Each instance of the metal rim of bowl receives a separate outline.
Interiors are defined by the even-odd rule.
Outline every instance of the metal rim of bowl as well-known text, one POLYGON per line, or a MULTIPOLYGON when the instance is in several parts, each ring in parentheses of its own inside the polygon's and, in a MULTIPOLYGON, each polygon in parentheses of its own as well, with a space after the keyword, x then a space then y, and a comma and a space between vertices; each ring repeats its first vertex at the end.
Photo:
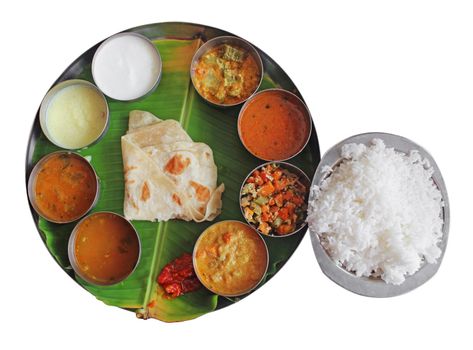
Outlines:
POLYGON ((396 149, 395 151, 407 154, 411 151, 418 151, 422 158, 427 160, 434 171, 432 179, 442 195, 443 206, 442 215, 443 220, 442 239, 437 246, 443 251, 435 264, 423 263, 419 269, 412 275, 406 276, 404 282, 399 285, 390 284, 379 278, 365 277, 358 277, 333 261, 321 244, 319 234, 311 229, 309 224, 309 230, 313 248, 317 261, 323 273, 336 284, 352 292, 363 296, 380 298, 397 296, 413 290, 422 285, 435 275, 441 265, 446 249, 449 231, 450 216, 448 196, 445 184, 440 171, 433 157, 423 147, 404 137, 392 134, 379 132, 369 132, 352 136, 343 140, 332 147, 324 154, 318 166, 312 182, 309 197, 309 204, 313 199, 313 187, 320 184, 328 175, 322 170, 326 166, 339 165, 342 160, 340 152, 342 146, 349 143, 355 143, 369 145, 374 138, 382 139, 387 147, 396 149))
POLYGON ((244 39, 240 38, 241 37, 226 35, 228 36, 219 36, 206 41, 195 53, 191 61, 190 70, 190 75, 193 86, 201 98, 212 105, 220 107, 234 107, 246 102, 246 101, 256 94, 262 83, 264 74, 264 65, 258 50, 250 43, 244 39), (255 59, 260 71, 260 80, 252 93, 246 98, 236 103, 229 104, 217 103, 206 98, 195 85, 195 66, 202 56, 211 49, 221 44, 231 41, 235 42, 243 49, 248 51, 255 59))
POLYGON ((104 40, 99 46, 96 50, 92 59, 91 65, 91 69, 92 77, 98 88, 102 93, 111 99, 117 101, 129 102, 133 102, 141 99, 148 96, 155 91, 160 82, 162 75, 163 70, 162 67, 162 58, 160 53, 157 47, 153 44, 151 40, 145 36, 136 32, 125 31, 113 35, 104 40), (106 44, 115 39, 123 36, 134 36, 140 38, 144 40, 152 47, 153 47, 157 55, 159 63, 158 69, 159 73, 158 73, 154 83, 150 89, 142 95, 128 99, 118 99, 105 93, 100 87, 95 78, 95 67, 96 59, 97 55, 106 44))
POLYGON ((292 232, 288 234, 284 235, 274 235, 264 234, 250 223, 246 218, 244 214, 244 210, 241 204, 242 191, 248 179, 254 171, 258 170, 265 166, 272 164, 276 164, 294 173, 304 180, 307 188, 307 199, 310 192, 311 183, 309 178, 301 169, 294 165, 283 161, 272 161, 261 164, 250 171, 243 181, 239 193, 239 199, 238 199, 241 212, 242 215, 247 224, 257 231, 261 236, 266 237, 285 238, 294 235, 300 231, 308 225, 305 219, 298 228, 292 232))
POLYGON ((134 273, 138 266, 141 258, 141 254, 142 250, 140 237, 136 229, 131 222, 121 215, 114 212, 108 211, 99 211, 97 212, 91 213, 82 218, 75 226, 70 235, 68 242, 68 256, 71 266, 75 273, 77 275, 82 279, 88 283, 93 285, 100 286, 112 286, 122 282, 134 273), (88 219, 95 215, 99 215, 100 214, 111 214, 120 218, 127 222, 133 230, 137 238, 138 242, 138 256, 134 266, 128 274, 122 278, 112 283, 102 283, 91 279, 82 272, 76 261, 74 249, 77 236, 78 229, 83 222, 88 219))
POLYGON ((312 132, 312 117, 309 109, 303 100, 296 95, 290 91, 284 89, 278 88, 270 88, 258 92, 249 97, 248 99, 242 107, 239 113, 237 121, 237 128, 238 134, 240 141, 247 151, 257 158, 267 162, 281 162, 286 161, 293 158, 298 155, 304 150, 308 143, 310 139, 312 132), (269 159, 263 158, 257 155, 250 149, 247 146, 243 140, 241 133, 240 123, 244 113, 246 109, 252 102, 255 99, 260 95, 266 94, 270 92, 279 92, 285 94, 287 94, 296 99, 297 102, 303 107, 306 112, 306 117, 309 129, 304 143, 298 151, 288 157, 280 159, 269 159))
POLYGON ((194 246, 192 255, 193 265, 194 270, 197 277, 201 284, 210 291, 215 294, 225 297, 236 297, 244 295, 249 293, 253 291, 261 284, 265 277, 269 267, 269 251, 266 243, 262 236, 250 225, 244 222, 237 220, 223 220, 215 223, 206 228, 199 236, 194 246), (231 222, 236 223, 244 225, 248 227, 253 231, 254 231, 263 244, 265 248, 266 256, 266 265, 261 277, 255 285, 248 289, 240 293, 234 294, 230 294, 220 293, 208 287, 204 282, 199 275, 196 262, 196 257, 197 249, 203 236, 207 233, 209 229, 213 227, 222 223, 229 223, 231 222))
POLYGON ((53 223, 60 224, 64 224, 71 223, 78 220, 86 215, 94 208, 98 201, 100 193, 100 182, 97 174, 94 168, 90 162, 86 158, 79 154, 71 151, 57 151, 48 154, 44 156, 37 162, 32 170, 28 179, 28 185, 27 190, 30 203, 33 208, 37 214, 46 220, 53 223), (79 159, 87 164, 92 171, 94 175, 96 182, 96 193, 94 199, 89 207, 85 212, 71 220, 60 221, 49 218, 43 214, 36 204, 34 187, 36 183, 37 175, 41 168, 47 160, 54 156, 60 154, 64 154, 71 155, 79 159))
POLYGON ((68 150, 72 151, 81 149, 92 145, 96 143, 102 139, 108 130, 110 122, 110 112, 107 100, 101 90, 97 86, 90 82, 86 80, 78 79, 71 79, 60 82, 52 87, 46 94, 43 99, 40 106, 39 117, 40 125, 43 132, 47 139, 51 142, 58 147, 68 150), (106 108, 106 121, 98 137, 89 143, 80 147, 74 148, 67 147, 58 143, 53 139, 49 133, 47 126, 47 112, 50 103, 55 96, 63 89, 74 85, 84 85, 93 89, 99 94, 105 104, 106 108))

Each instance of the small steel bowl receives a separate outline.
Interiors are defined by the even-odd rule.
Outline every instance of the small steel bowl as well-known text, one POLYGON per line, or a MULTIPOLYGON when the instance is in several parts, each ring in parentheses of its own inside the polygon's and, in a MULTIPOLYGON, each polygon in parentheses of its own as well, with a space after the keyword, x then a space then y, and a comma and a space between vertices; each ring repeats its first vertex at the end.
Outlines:
POLYGON ((97 142, 104 136, 108 129, 110 124, 109 120, 110 116, 108 104, 106 99, 102 92, 93 84, 85 80, 77 79, 71 79, 60 82, 50 89, 43 99, 41 103, 39 115, 39 119, 41 128, 43 132, 50 142, 59 147, 65 149, 74 150, 87 147, 97 142), (63 89, 74 85, 83 85, 89 87, 93 89, 100 95, 104 102, 106 107, 106 121, 102 130, 97 138, 90 143, 79 148, 70 148, 60 144, 55 140, 53 138, 50 134, 47 127, 47 111, 50 103, 55 96, 63 89))
MULTIPOLYGON (((427 159, 434 171, 432 179, 441 193, 444 204, 441 214, 444 221, 442 241, 438 244, 443 253, 438 259, 436 264, 424 263, 416 273, 406 277, 404 282, 399 285, 388 284, 380 278, 372 277, 358 277, 353 273, 336 264, 321 244, 319 233, 309 229, 313 248, 319 265, 325 275, 335 283, 352 292, 363 296, 374 297, 392 297, 406 293, 420 286, 429 280, 439 270, 445 251, 448 238, 450 218, 448 197, 446 187, 440 171, 432 156, 422 147, 407 138, 387 133, 371 132, 352 136, 336 144, 325 153, 318 166, 312 182, 311 188, 318 186, 330 175, 323 170, 328 166, 333 169, 340 165, 343 160, 340 155, 342 145, 353 143, 369 145, 374 138, 382 139, 387 147, 393 148, 398 152, 407 154, 413 150, 417 150, 423 159, 427 159)), ((309 202, 314 201, 314 193, 311 189, 309 202)))
POLYGON ((260 91, 249 98, 242 107, 239 113, 237 123, 237 128, 239 137, 241 142, 248 152, 257 158, 267 161, 278 162, 288 160, 296 156, 302 152, 308 143, 310 139, 312 131, 312 118, 309 110, 306 104, 296 95, 290 91, 278 88, 273 88, 260 91), (241 121, 248 106, 256 99, 261 97, 270 92, 278 92, 286 95, 301 106, 304 109, 307 123, 309 128, 303 144, 301 148, 296 152, 288 157, 281 159, 267 159, 255 154, 245 143, 243 140, 241 130, 241 121))
POLYGON ((248 100, 259 88, 262 82, 264 73, 263 63, 259 53, 250 43, 243 39, 233 36, 220 36, 209 40, 200 47, 195 53, 192 59, 190 69, 190 74, 191 80, 195 89, 204 100, 212 105, 220 107, 231 107, 239 105, 248 100), (221 104, 210 100, 203 96, 196 85, 195 78, 195 69, 201 57, 210 50, 222 44, 232 45, 243 49, 255 59, 260 71, 260 80, 252 93, 246 98, 236 103, 230 104, 221 104))
POLYGON ((239 194, 239 198, 241 213, 243 217, 247 224, 253 228, 261 235, 265 237, 271 237, 282 238, 291 236, 297 233, 303 229, 307 224, 305 220, 297 226, 295 230, 290 233, 285 235, 265 234, 260 231, 254 224, 249 222, 246 218, 244 214, 244 209, 241 205, 242 192, 247 180, 251 176, 254 171, 259 170, 264 167, 270 164, 275 164, 279 165, 283 169, 285 169, 294 174, 298 176, 301 183, 306 187, 307 191, 305 201, 307 204, 309 194, 310 184, 310 180, 308 176, 300 169, 294 165, 286 162, 279 162, 273 161, 262 164, 250 171, 246 178, 244 180, 241 186, 239 194))
POLYGON ((123 281, 131 275, 136 269, 139 263, 141 256, 142 247, 141 246, 141 241, 138 233, 132 223, 123 216, 113 212, 107 211, 100 211, 88 215, 78 222, 71 233, 68 243, 68 256, 71 266, 76 274, 82 279, 90 284, 100 286, 109 286, 117 284, 123 281), (78 230, 80 226, 84 221, 97 214, 111 214, 122 219, 128 223, 133 229, 138 241, 138 254, 136 262, 134 266, 128 274, 120 279, 115 281, 112 283, 100 282, 93 280, 83 273, 76 260, 75 253, 75 244, 78 230))
POLYGON ((253 227, 243 222, 236 220, 225 220, 213 224, 206 229, 201 233, 194 246, 193 253, 193 266, 197 277, 203 286, 213 293, 225 297, 236 297, 244 295, 249 293, 257 288, 265 278, 269 265, 269 252, 265 241, 256 231, 253 227), (263 274, 258 282, 250 288, 240 293, 234 294, 227 294, 221 293, 208 287, 200 276, 197 267, 196 259, 197 250, 199 246, 201 240, 205 235, 209 229, 224 222, 233 222, 241 224, 250 227, 252 231, 254 231, 264 245, 266 254, 266 266, 263 274))
POLYGON ((111 36, 103 41, 100 45, 95 52, 93 57, 91 66, 92 74, 94 81, 99 89, 108 97, 114 100, 120 101, 133 102, 148 96, 153 93, 159 84, 162 76, 162 59, 159 51, 149 38, 143 35, 135 32, 122 32, 111 36), (154 80, 154 84, 144 93, 142 95, 127 99, 121 99, 110 95, 105 91, 101 89, 100 83, 96 80, 97 75, 96 70, 97 58, 103 48, 108 44, 115 39, 124 36, 132 36, 137 37, 145 41, 153 48, 156 53, 156 57, 155 57, 158 62, 158 72, 154 80))
POLYGON ((96 204, 98 200, 100 192, 100 185, 98 176, 93 167, 87 159, 76 153, 68 151, 58 151, 49 154, 40 159, 34 167, 29 176, 27 190, 29 199, 32 206, 36 213, 42 217, 47 221, 59 224, 64 224, 73 222, 79 219, 88 213, 96 204), (89 208, 85 212, 78 216, 70 220, 60 221, 50 218, 41 211, 37 205, 36 200, 35 188, 37 176, 42 167, 47 160, 53 156, 59 155, 57 154, 66 154, 77 158, 84 162, 89 166, 95 177, 96 183, 96 192, 95 197, 89 208))

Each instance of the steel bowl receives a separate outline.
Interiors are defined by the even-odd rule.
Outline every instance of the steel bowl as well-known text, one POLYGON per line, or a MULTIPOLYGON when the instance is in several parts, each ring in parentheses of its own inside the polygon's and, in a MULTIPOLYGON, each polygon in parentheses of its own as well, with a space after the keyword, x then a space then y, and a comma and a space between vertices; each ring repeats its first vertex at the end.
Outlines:
POLYGON ((246 290, 240 293, 234 294, 227 294, 221 293, 208 287, 199 275, 196 262, 196 255, 198 247, 203 236, 205 236, 209 229, 216 225, 226 222, 235 222, 250 227, 252 231, 257 232, 254 228, 247 224, 243 222, 236 220, 225 220, 213 224, 206 229, 201 233, 194 246, 192 257, 193 257, 193 266, 197 277, 203 286, 212 292, 218 295, 226 297, 236 297, 248 294, 257 288, 265 278, 269 265, 269 252, 265 240, 261 236, 257 234, 263 244, 265 248, 266 256, 266 265, 265 270, 260 279, 257 283, 246 290))
POLYGON ((275 161, 262 164, 253 169, 247 176, 242 183, 239 194, 239 198, 241 213, 244 219, 248 225, 255 229, 258 233, 264 237, 270 237, 283 238, 291 236, 297 233, 303 229, 307 224, 305 220, 297 226, 295 230, 289 234, 283 235, 272 235, 262 233, 254 224, 249 222, 246 218, 244 214, 244 209, 241 205, 241 201, 243 188, 246 182, 253 172, 262 168, 270 164, 276 164, 285 169, 298 176, 303 185, 306 186, 307 190, 305 201, 307 203, 309 193, 310 185, 310 181, 307 175, 299 168, 292 164, 285 162, 273 162, 275 161))
POLYGON ((139 235, 137 231, 130 221, 121 215, 113 212, 107 211, 100 211, 88 215, 78 222, 71 233, 68 243, 68 256, 71 266, 76 274, 82 279, 90 284, 100 286, 106 286, 115 285, 123 281, 131 275, 136 269, 139 263, 141 256, 142 247, 141 246, 141 241, 139 235), (77 236, 78 229, 83 222, 89 218, 95 215, 104 214, 111 214, 122 219, 128 223, 133 229, 138 241, 138 256, 135 264, 133 268, 128 274, 120 279, 113 282, 114 283, 99 282, 90 278, 85 274, 83 272, 79 266, 76 260, 75 251, 75 244, 77 236))
POLYGON ((100 190, 100 184, 99 179, 95 170, 88 160, 76 153, 68 151, 58 151, 49 154, 40 159, 36 164, 30 174, 28 181, 27 191, 30 202, 33 208, 39 216, 43 217, 46 220, 55 223, 60 224, 64 224, 73 222, 79 219, 88 213, 96 204, 99 198, 100 190), (96 192, 94 200, 86 211, 80 215, 70 220, 59 221, 54 219, 50 218, 41 211, 37 205, 36 200, 35 188, 37 176, 42 167, 47 160, 53 156, 57 155, 60 154, 67 154, 71 156, 76 157, 87 164, 89 166, 95 177, 96 183, 96 192))
POLYGON ((296 156, 302 152, 308 143, 310 139, 312 131, 312 118, 309 110, 306 104, 296 95, 290 91, 278 88, 273 88, 269 89, 263 90, 251 96, 245 103, 242 107, 239 113, 237 123, 237 128, 239 137, 241 142, 248 152, 257 158, 261 159, 265 161, 274 161, 278 162, 288 160, 296 156), (255 154, 245 143, 243 140, 241 132, 240 124, 247 107, 251 104, 253 100, 269 92, 275 92, 273 91, 279 92, 286 95, 294 101, 298 103, 305 110, 306 121, 309 128, 302 147, 293 154, 288 157, 281 159, 267 159, 255 154))
MULTIPOLYGON (((387 147, 393 148, 398 152, 407 154, 413 150, 417 150, 423 159, 427 159, 434 171, 432 179, 441 193, 444 204, 441 215, 444 222, 442 239, 439 245, 442 253, 435 264, 424 263, 418 271, 412 275, 406 277, 405 281, 399 285, 388 284, 380 278, 370 277, 358 277, 353 273, 339 266, 334 262, 321 244, 319 233, 313 231, 309 228, 312 244, 317 260, 324 274, 334 282, 344 288, 359 295, 371 297, 392 297, 406 293, 420 286, 429 280, 439 269, 446 249, 448 238, 450 218, 448 197, 446 187, 439 168, 431 155, 421 146, 406 138, 396 135, 378 132, 370 132, 349 137, 330 148, 321 159, 313 179, 311 189, 315 186, 319 186, 323 180, 329 176, 323 169, 328 166, 334 169, 343 161, 340 155, 342 146, 349 143, 353 143, 369 145, 374 138, 382 139, 387 147)), ((310 191, 309 202, 314 200, 314 191, 310 191)))
POLYGON ((233 36, 220 36, 209 40, 200 47, 195 53, 192 59, 190 69, 190 74, 191 80, 195 89, 204 100, 212 105, 220 107, 231 107, 239 105, 248 100, 259 88, 262 82, 264 73, 264 69, 261 57, 257 50, 248 42, 241 38, 233 36), (246 98, 236 103, 230 104, 217 103, 210 100, 203 96, 196 85, 195 78, 195 69, 201 57, 210 50, 222 44, 226 44, 240 47, 253 57, 260 70, 260 80, 252 93, 246 98))
POLYGON ((154 79, 154 83, 144 94, 128 99, 119 99, 106 93, 105 91, 101 91, 110 98, 119 101, 133 102, 148 96, 153 93, 159 84, 162 76, 162 59, 159 50, 155 46, 150 39, 143 35, 135 32, 122 32, 117 34, 116 34, 109 37, 102 42, 95 52, 92 60, 91 67, 92 74, 94 81, 99 89, 101 89, 100 85, 96 79, 96 69, 97 57, 100 53, 103 48, 112 41, 117 38, 125 36, 133 36, 142 39, 148 43, 154 50, 156 54, 156 58, 158 62, 158 73, 154 79))
POLYGON ((48 92, 43 99, 41 103, 39 114, 39 119, 41 128, 46 137, 55 145, 61 148, 65 149, 74 150, 87 147, 101 140, 106 133, 109 127, 110 121, 110 114, 108 104, 106 99, 102 92, 93 84, 85 80, 77 79, 69 79, 61 82, 52 87, 48 92), (98 137, 90 143, 79 148, 69 148, 56 142, 52 137, 49 132, 47 126, 47 111, 50 103, 55 96, 63 89, 75 85, 83 85, 91 88, 98 92, 106 106, 106 121, 102 130, 98 137))

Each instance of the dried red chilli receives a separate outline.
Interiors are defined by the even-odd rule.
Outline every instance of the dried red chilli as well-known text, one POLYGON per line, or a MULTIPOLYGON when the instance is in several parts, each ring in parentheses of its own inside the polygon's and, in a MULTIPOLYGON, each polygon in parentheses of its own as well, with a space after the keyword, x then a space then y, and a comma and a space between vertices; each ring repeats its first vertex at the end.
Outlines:
POLYGON ((188 253, 184 253, 184 254, 165 265, 161 271, 157 279, 158 284, 163 288, 168 298, 175 298, 184 294, 197 290, 202 286, 195 273, 192 260, 192 255, 188 253))

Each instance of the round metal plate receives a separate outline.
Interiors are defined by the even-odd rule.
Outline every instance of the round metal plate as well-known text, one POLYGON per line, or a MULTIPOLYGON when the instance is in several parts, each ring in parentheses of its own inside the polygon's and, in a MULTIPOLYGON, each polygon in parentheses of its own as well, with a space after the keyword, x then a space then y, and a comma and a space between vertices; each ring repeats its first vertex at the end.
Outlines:
MULTIPOLYGON (((176 74, 169 74, 165 77, 167 67, 163 67, 163 79, 159 87, 145 99, 129 103, 109 99, 112 125, 104 138, 93 147, 81 150, 83 156, 91 155, 91 162, 98 171, 103 192, 95 210, 112 211, 122 215, 123 209, 120 205, 112 207, 108 201, 123 178, 122 169, 112 169, 113 165, 121 164, 120 147, 113 155, 102 148, 106 139, 111 137, 119 142, 120 136, 112 136, 113 130, 126 130, 126 123, 121 123, 131 109, 156 109, 161 100, 160 93, 166 78, 168 83, 176 74), (109 179, 112 173, 121 178, 109 179)), ((93 288, 73 273, 67 253, 67 242, 74 225, 64 226, 47 226, 31 207, 32 215, 45 246, 64 271, 100 300, 112 305, 117 305, 128 310, 137 311, 140 317, 141 308, 134 307, 140 303, 132 302, 130 306, 104 292, 121 285, 93 288)), ((199 40, 206 42, 214 37, 234 35, 225 31, 204 25, 176 22, 150 24, 125 30, 143 35, 154 42, 199 40)), ((226 194, 230 196, 225 205, 222 218, 244 221, 239 206, 230 205, 238 202, 239 187, 249 170, 255 168, 261 161, 249 155, 242 145, 239 149, 228 148, 228 159, 233 159, 234 168, 223 166, 220 174, 222 182, 227 182, 226 194), (231 177, 241 171, 237 181, 232 180, 236 187, 232 193, 231 177), (233 192, 237 197, 231 197, 233 192)), ((143 248, 140 262, 136 270, 123 284, 129 283, 135 286, 129 290, 139 291, 148 289, 155 291, 156 274, 162 267, 155 269, 144 262, 146 257, 152 263, 151 255, 155 246, 155 237, 158 223, 140 222, 136 227, 141 239, 143 248), (144 279, 139 277, 145 275, 152 277, 144 279)), ((297 234, 284 238, 284 245, 271 238, 264 237, 270 253, 269 269, 264 281, 259 284, 257 288, 261 287, 275 274, 280 270, 301 242, 307 229, 305 226, 297 234)), ((261 89, 278 87, 292 92, 302 99, 301 95, 290 78, 275 61, 255 46, 263 62, 265 75, 261 89)), ((38 112, 28 142, 26 162, 26 184, 36 161, 43 155, 56 150, 55 146, 46 142, 40 127, 38 112)), ((225 131, 230 130, 224 135, 233 135, 233 139, 239 139, 236 123, 240 106, 218 108, 197 97, 191 102, 201 110, 208 110, 207 116, 218 114, 228 118, 220 119, 225 131)), ((231 305, 247 295, 237 297, 219 297, 214 307, 207 303, 198 313, 182 312, 183 306, 178 309, 169 308, 159 316, 162 321, 183 321, 231 305)), ((95 52, 101 43, 97 43, 72 63, 56 81, 55 84, 65 80, 79 78, 92 80, 91 63, 95 52)), ((312 132, 305 152, 288 161, 301 168, 311 178, 320 159, 320 154, 315 126, 312 124, 312 132)), ((178 227, 188 234, 187 238, 174 246, 182 248, 182 252, 191 250, 198 236, 210 223, 190 223, 179 221, 166 227, 174 232, 180 232, 178 227)), ((199 141, 215 144, 214 136, 218 138, 223 129, 217 130, 209 120, 200 126, 195 118, 194 128, 199 134, 199 141)), ((201 295, 183 302, 192 311, 202 301, 214 300, 203 292, 201 295)), ((177 116, 170 105, 161 109, 163 116, 168 118, 177 116)), ((167 53, 167 64, 172 63, 174 57, 170 48, 167 53)), ((178 74, 189 74, 190 66, 178 74)), ((175 235, 170 234, 173 238, 169 243, 175 242, 175 235)), ((177 56, 181 61, 186 55, 177 56)), ((165 238, 159 244, 164 244, 165 238)))

